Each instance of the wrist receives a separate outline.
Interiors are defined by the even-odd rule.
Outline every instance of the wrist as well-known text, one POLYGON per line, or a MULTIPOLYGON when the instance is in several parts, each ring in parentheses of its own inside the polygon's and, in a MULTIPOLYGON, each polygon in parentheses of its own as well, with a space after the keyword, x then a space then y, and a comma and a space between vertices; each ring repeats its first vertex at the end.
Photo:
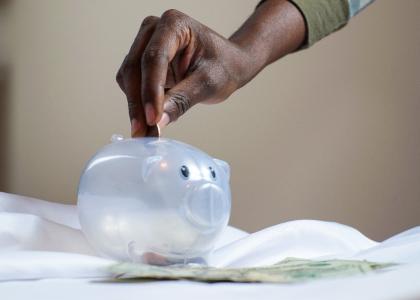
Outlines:
POLYGON ((234 69, 235 74, 238 74, 237 79, 237 89, 241 88, 251 80, 267 65, 266 61, 267 61, 266 55, 264 49, 257 49, 260 47, 251 47, 245 43, 246 44, 242 44, 239 41, 235 41, 234 44, 239 54, 240 53, 234 61, 234 69))
POLYGON ((304 17, 296 6, 285 0, 267 0, 263 2, 247 20, 229 39, 233 43, 244 53, 245 57, 249 57, 249 61, 255 73, 254 76, 267 65, 284 56, 300 48, 305 39, 306 33, 306 27, 304 17))
POLYGON ((242 68, 241 72, 251 79, 269 63, 270 52, 269 45, 265 43, 261 43, 259 40, 258 33, 262 31, 261 24, 252 24, 252 26, 245 23, 245 24, 228 39, 234 44, 241 54, 241 64, 240 62, 242 68))

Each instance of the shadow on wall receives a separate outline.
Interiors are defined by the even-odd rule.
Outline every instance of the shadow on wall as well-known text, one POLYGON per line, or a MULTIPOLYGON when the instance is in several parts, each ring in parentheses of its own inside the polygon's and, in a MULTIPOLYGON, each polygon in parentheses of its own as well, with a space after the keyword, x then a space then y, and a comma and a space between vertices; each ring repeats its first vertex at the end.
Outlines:
MULTIPOLYGON (((9 110, 10 106, 9 101, 10 70, 4 62, 2 57, 0 57, 0 191, 7 191, 9 182, 8 180, 9 176, 9 151, 10 147, 9 136, 9 110)), ((0 12, 4 12, 8 7, 11 1, 9 0, 0 0, 0 12)), ((0 42, 4 42, 2 39, 0 42)))
POLYGON ((9 99, 8 95, 9 89, 8 90, 10 76, 8 68, 0 65, 0 140, 1 138, 0 145, 0 191, 8 191, 8 174, 9 170, 8 166, 9 152, 9 116, 9 99))

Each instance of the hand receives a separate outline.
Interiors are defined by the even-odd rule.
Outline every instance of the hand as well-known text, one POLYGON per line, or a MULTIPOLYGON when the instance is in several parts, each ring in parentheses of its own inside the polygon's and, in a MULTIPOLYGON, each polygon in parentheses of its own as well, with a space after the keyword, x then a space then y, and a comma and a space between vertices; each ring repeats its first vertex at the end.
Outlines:
POLYGON ((176 120, 196 103, 218 103, 224 100, 236 90, 244 85, 268 64, 299 47, 305 36, 305 26, 303 17, 294 5, 284 0, 266 0, 230 39, 226 39, 209 28, 188 16, 176 10, 168 10, 160 18, 152 16, 145 18, 135 39, 117 74, 117 82, 127 97, 133 137, 140 137, 148 134, 148 128, 158 123, 161 128, 176 120))
POLYGON ((199 102, 216 103, 223 101, 249 79, 252 61, 249 55, 239 47, 202 24, 182 13, 175 10, 168 10, 160 17, 147 17, 143 22, 136 38, 117 75, 117 81, 127 97, 133 136, 145 136, 147 125, 151 126, 157 123, 162 127, 176 120, 190 108, 199 102))

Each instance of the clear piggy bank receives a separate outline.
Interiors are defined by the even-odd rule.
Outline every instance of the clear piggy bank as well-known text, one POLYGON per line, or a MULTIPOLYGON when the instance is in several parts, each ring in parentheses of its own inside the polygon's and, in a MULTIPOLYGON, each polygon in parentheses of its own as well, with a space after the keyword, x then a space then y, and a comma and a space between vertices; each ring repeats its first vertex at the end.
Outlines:
POLYGON ((158 138, 138 138, 134 139, 117 139, 103 148, 90 160, 81 176, 78 191, 78 211, 82 230, 90 243, 100 255, 119 260, 156 264, 189 263, 205 263, 213 247, 216 240, 227 225, 230 216, 231 200, 229 181, 229 167, 226 162, 216 159, 189 145, 173 140, 158 138))

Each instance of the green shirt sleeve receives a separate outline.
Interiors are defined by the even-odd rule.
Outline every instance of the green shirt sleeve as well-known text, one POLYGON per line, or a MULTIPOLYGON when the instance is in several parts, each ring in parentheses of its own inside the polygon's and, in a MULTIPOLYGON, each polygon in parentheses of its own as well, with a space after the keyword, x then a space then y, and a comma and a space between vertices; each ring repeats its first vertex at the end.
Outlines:
MULTIPOLYGON (((287 0, 298 8, 304 17, 307 30, 306 40, 302 47, 303 48, 309 47, 324 37, 344 26, 350 20, 350 14, 349 1, 356 1, 354 0, 287 0)), ((261 0, 257 6, 257 8, 266 1, 267 0, 261 0)), ((373 0, 361 0, 370 2, 373 0)))
POLYGON ((349 8, 347 0, 288 0, 292 3, 300 10, 305 19, 307 30, 306 42, 303 46, 304 48, 312 45, 324 37, 344 26, 348 21, 350 17, 349 8))

